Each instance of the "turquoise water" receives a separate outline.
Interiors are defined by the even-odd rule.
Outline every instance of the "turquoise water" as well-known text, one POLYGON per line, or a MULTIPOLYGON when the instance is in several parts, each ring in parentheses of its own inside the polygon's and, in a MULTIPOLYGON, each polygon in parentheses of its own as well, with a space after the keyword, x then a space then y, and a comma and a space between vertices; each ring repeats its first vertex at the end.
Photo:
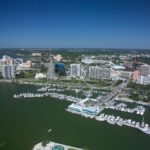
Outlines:
MULTIPOLYGON (((13 94, 25 91, 32 91, 36 88, 32 86, 17 85, 13 84, 0 83, 0 150, 31 150, 34 145, 35 144, 43 140, 50 140, 55 142, 82 148, 85 147, 89 148, 91 150, 150 150, 150 136, 143 133, 137 130, 132 128, 115 126, 104 122, 99 122, 95 120, 84 118, 80 116, 66 112, 65 109, 71 103, 64 101, 60 101, 56 99, 48 98, 40 98, 24 99, 16 100, 12 98, 13 94), (51 128, 53 130, 48 133, 47 130, 51 128)), ((146 121, 150 123, 150 112, 146 110, 146 121)), ((127 114, 128 117, 131 114, 127 114)))
POLYGON ((64 150, 64 147, 60 145, 57 145, 53 147, 52 150, 64 150))

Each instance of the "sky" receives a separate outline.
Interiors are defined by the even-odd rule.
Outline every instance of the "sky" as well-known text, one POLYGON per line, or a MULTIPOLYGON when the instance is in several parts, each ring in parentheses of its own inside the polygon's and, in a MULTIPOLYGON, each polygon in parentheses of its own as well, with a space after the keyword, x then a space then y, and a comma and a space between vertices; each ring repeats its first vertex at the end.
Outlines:
POLYGON ((53 47, 60 48, 129 48, 150 49, 150 0, 0 0, 0 48, 55 48, 53 47))

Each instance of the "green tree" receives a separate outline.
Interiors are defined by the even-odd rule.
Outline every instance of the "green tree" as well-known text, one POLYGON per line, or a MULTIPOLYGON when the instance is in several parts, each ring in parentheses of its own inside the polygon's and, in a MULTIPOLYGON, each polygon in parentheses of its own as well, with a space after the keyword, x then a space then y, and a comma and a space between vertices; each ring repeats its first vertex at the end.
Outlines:
POLYGON ((123 81, 122 80, 118 80, 115 84, 116 86, 122 83, 123 81))
POLYGON ((46 147, 46 145, 50 142, 48 140, 44 140, 43 142, 42 140, 42 146, 45 147, 46 147))
POLYGON ((134 100, 139 100, 140 97, 138 93, 133 93, 128 97, 134 100))

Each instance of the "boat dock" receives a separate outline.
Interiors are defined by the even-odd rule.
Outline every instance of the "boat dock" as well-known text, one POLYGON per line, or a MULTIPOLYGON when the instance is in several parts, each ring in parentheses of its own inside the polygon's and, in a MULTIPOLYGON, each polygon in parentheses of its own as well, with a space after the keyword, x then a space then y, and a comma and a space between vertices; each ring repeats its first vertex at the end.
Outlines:
POLYGON ((143 132, 147 134, 150 134, 150 126, 146 123, 143 121, 142 123, 134 121, 135 120, 128 119, 124 119, 119 116, 115 117, 114 115, 100 114, 102 115, 97 116, 95 119, 99 121, 106 121, 107 123, 115 125, 115 124, 120 126, 124 125, 129 127, 136 128, 143 132))

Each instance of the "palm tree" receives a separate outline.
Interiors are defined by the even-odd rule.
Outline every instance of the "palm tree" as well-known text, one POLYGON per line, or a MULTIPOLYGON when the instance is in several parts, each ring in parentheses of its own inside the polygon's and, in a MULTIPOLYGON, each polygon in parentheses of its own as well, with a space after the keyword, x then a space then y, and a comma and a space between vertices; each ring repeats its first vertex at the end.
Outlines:
POLYGON ((45 141, 41 141, 43 142, 41 143, 43 147, 46 147, 49 142, 48 140, 43 140, 45 141))

